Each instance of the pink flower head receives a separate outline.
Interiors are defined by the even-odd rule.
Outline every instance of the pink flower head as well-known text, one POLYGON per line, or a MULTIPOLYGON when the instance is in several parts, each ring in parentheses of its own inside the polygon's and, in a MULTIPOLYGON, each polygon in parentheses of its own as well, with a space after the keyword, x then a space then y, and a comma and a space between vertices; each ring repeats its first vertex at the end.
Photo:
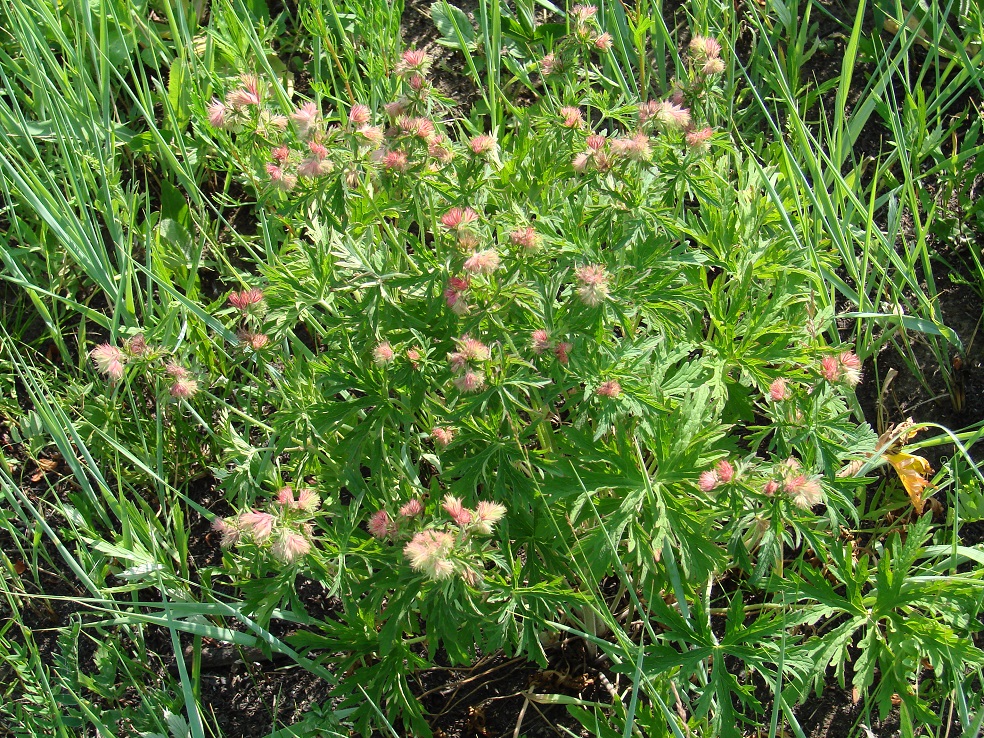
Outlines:
POLYGON ((770 480, 763 486, 762 493, 766 496, 772 497, 778 490, 780 485, 778 481, 774 480, 770 480))
POLYGON ((631 137, 623 137, 612 140, 610 146, 613 156, 625 158, 636 161, 644 161, 649 159, 651 155, 651 148, 649 138, 644 132, 638 132, 631 137))
POLYGON ((289 147, 285 145, 272 148, 271 156, 274 160, 280 163, 284 163, 289 159, 290 151, 289 147))
POLYGON ((557 359, 562 365, 566 365, 569 360, 569 353, 573 348, 573 344, 566 342, 559 342, 554 350, 555 355, 557 359))
POLYGON ((721 49, 720 43, 715 39, 697 35, 693 37, 689 45, 690 52, 698 59, 704 60, 716 58, 720 55, 721 49))
POLYGON ((572 167, 576 173, 582 174, 587 170, 590 159, 589 153, 583 152, 574 157, 572 161, 572 167))
POLYGON ((503 519, 507 511, 503 505, 496 503, 485 501, 481 501, 477 504, 474 514, 474 524, 473 529, 477 532, 484 535, 491 535, 494 525, 503 519))
POLYGON ((328 151, 324 144, 316 141, 311 141, 308 145, 309 150, 314 158, 320 161, 323 160, 327 157, 328 151))
POLYGON ((478 220, 478 215, 474 210, 469 207, 464 208, 454 207, 441 216, 441 222, 444 227, 449 230, 459 230, 478 220))
POLYGON ((381 128, 377 126, 363 125, 356 130, 356 134, 363 143, 370 146, 378 146, 382 144, 384 139, 384 134, 381 128))
POLYGON ((321 507, 321 499, 319 494, 314 490, 310 488, 302 488, 297 494, 297 499, 295 503, 295 507, 309 514, 316 512, 321 507))
POLYGON ((453 429, 449 427, 443 427, 439 426, 432 429, 431 436, 439 447, 443 448, 448 446, 453 441, 455 433, 453 429))
POLYGON ((368 106, 361 104, 354 104, 349 111, 349 118, 348 118, 350 125, 358 127, 367 124, 371 118, 371 112, 368 106))
POLYGON ((258 352, 267 346, 270 340, 269 336, 263 333, 257 333, 246 330, 241 330, 236 333, 239 340, 248 345, 253 351, 258 352))
POLYGON ((428 144, 428 154, 439 164, 446 164, 452 160, 453 156, 452 150, 447 146, 443 135, 435 135, 428 144))
POLYGON ((424 507, 422 503, 419 499, 415 498, 402 505, 399 511, 400 515, 405 518, 412 518, 422 514, 424 511, 424 507))
POLYGON ((409 72, 414 72, 420 74, 426 73, 430 63, 430 57, 424 50, 416 49, 408 49, 401 54, 401 61, 397 64, 396 71, 397 74, 405 74, 409 72))
POLYGON ((784 378, 779 377, 770 384, 769 391, 771 399, 776 402, 780 402, 789 399, 792 394, 784 378))
POLYGON ((454 308, 459 301, 463 300, 463 295, 469 289, 470 283, 468 278, 451 277, 447 287, 444 292, 445 299, 449 307, 454 308))
POLYGON ((132 338, 124 341, 123 349, 125 353, 132 357, 142 357, 146 355, 150 352, 150 348, 143 334, 138 334, 132 338))
POLYGON ((581 111, 575 107, 566 106, 561 108, 559 113, 563 120, 562 122, 562 126, 570 129, 579 128, 583 123, 583 116, 581 111))
POLYGON ((717 475, 721 482, 726 484, 731 482, 736 474, 733 466, 726 459, 722 459, 717 464, 715 468, 717 475))
POLYGON ((296 186, 296 176, 290 173, 285 171, 280 167, 272 163, 266 165, 266 170, 271 182, 275 189, 285 192, 288 192, 296 186))
POLYGON ((614 399, 621 395, 622 389, 619 382, 612 380, 608 380, 600 385, 595 391, 598 396, 614 399))
POLYGON ((531 250, 539 247, 540 243, 540 238, 534 227, 530 226, 525 226, 514 230, 510 233, 509 238, 511 243, 516 246, 531 250))
POLYGON ((601 34, 595 39, 594 44, 595 48, 603 52, 607 52, 612 48, 613 40, 611 34, 606 32, 601 34))
POLYGON ((381 162, 384 169, 391 171, 401 172, 406 171, 409 167, 409 159, 406 152, 399 149, 386 151, 383 155, 381 162))
POLYGON ((472 230, 462 229, 457 232, 457 244, 460 249, 466 253, 474 250, 479 244, 479 238, 472 230))
POLYGON ((239 109, 250 106, 258 106, 260 101, 259 84, 258 78, 253 75, 243 75, 240 79, 243 86, 228 93, 226 99, 226 103, 231 107, 235 109, 239 109))
POLYGON ((296 502, 292 488, 290 486, 286 486, 277 491, 276 504, 282 507, 289 508, 295 507, 296 502))
POLYGON ((482 134, 472 138, 469 142, 469 147, 474 154, 482 156, 496 153, 497 143, 495 137, 487 134, 482 134))
POLYGON ((238 526, 236 519, 232 518, 229 519, 217 518, 212 523, 212 529, 220 534, 220 545, 223 549, 227 549, 235 545, 240 539, 242 532, 238 526))
POLYGON ((256 511, 250 511, 239 515, 238 524, 241 530, 248 532, 254 541, 259 543, 264 541, 269 538, 272 532, 275 520, 273 515, 267 513, 256 511))
POLYGON ((373 350, 373 361, 379 366, 383 366, 392 363, 395 357, 395 353, 389 342, 380 342, 373 350))
POLYGON ((589 149, 593 151, 599 151, 605 147, 606 141, 606 137, 599 134, 591 134, 586 140, 586 144, 589 149))
POLYGON ((420 117, 412 118, 403 116, 398 119, 397 124, 405 134, 419 138, 425 141, 430 141, 435 134, 435 128, 433 122, 428 119, 420 117))
POLYGON ((832 383, 838 381, 841 375, 841 367, 837 358, 832 356, 825 356, 821 361, 820 371, 825 380, 832 383))
POLYGON ((708 143, 714 132, 712 128, 707 127, 697 130, 691 130, 687 132, 685 138, 687 146, 693 150, 698 151, 705 151, 708 147, 708 143))
POLYGON ((311 156, 303 160, 297 167, 297 174, 302 177, 312 179, 320 177, 331 172, 334 168, 332 162, 326 159, 320 159, 315 156, 311 156))
POLYGON ((655 114, 652 118, 665 130, 682 130, 687 128, 691 122, 691 117, 688 109, 668 101, 657 103, 655 114))
POLYGON ((576 276, 579 283, 577 290, 578 297, 586 306, 593 307, 600 305, 606 298, 608 294, 608 275, 605 266, 594 264, 581 267, 576 270, 576 276))
POLYGON ((496 270, 500 264, 500 259, 498 253, 493 249, 487 249, 473 253, 463 264, 463 269, 472 274, 490 274, 496 270))
POLYGON ((712 58, 705 61, 701 69, 702 73, 706 76, 714 76, 723 73, 725 69, 725 65, 723 60, 719 58, 712 58))
POLYGON ((214 128, 221 129, 226 126, 226 105, 216 97, 207 108, 207 113, 210 125, 214 128))
POLYGON ((638 117, 640 125, 644 125, 656 116, 660 108, 660 102, 653 100, 649 100, 638 105, 638 117))
POLYGON ((407 109, 407 101, 403 99, 393 101, 384 105, 384 110, 388 117, 395 119, 399 117, 405 113, 407 109))
POLYGON ((461 355, 468 361, 472 361, 477 362, 486 361, 490 358, 491 354, 488 346, 478 340, 466 335, 459 339, 457 341, 461 355))
POLYGON ((425 530, 416 534, 410 542, 405 545, 404 552, 414 570, 422 572, 432 579, 439 580, 448 578, 454 573, 454 567, 450 557, 454 550, 455 538, 450 533, 432 530, 425 530))
POLYGON ((397 530, 396 524, 385 510, 380 510, 372 515, 368 523, 368 531, 375 537, 379 539, 385 539, 394 535, 397 530))
POLYGON ((93 361, 98 371, 114 381, 120 380, 123 376, 126 357, 120 349, 108 343, 103 343, 90 351, 90 357, 93 361))
POLYGON ((784 484, 785 491, 789 494, 794 505, 803 509, 809 509, 823 501, 823 492, 820 483, 815 479, 808 478, 804 475, 798 475, 794 477, 787 478, 784 484))
POLYGON ((704 492, 709 492, 716 488, 720 484, 720 480, 716 471, 712 470, 701 472, 698 482, 698 487, 704 492))
POLYGON ((532 350, 538 355, 541 355, 551 350, 552 344, 548 332, 543 329, 537 329, 532 332, 531 337, 532 350))
POLYGON ((473 515, 471 511, 464 507, 460 498, 448 495, 443 498, 442 505, 443 509, 449 514, 454 523, 462 527, 469 525, 473 519, 473 515))
POLYGON ((199 390, 199 384, 195 379, 187 378, 182 378, 175 381, 171 386, 169 391, 172 397, 179 399, 191 399, 199 390))
POLYGON ((190 372, 184 367, 174 361, 169 361, 165 366, 165 371, 167 375, 175 379, 185 379, 190 377, 190 372))
POLYGON ((549 53, 540 60, 539 65, 540 73, 545 76, 550 75, 558 70, 560 66, 558 59, 554 53, 549 53))
POLYGON ((296 109, 290 116, 296 127, 299 135, 303 138, 308 138, 316 129, 320 121, 320 112, 317 105, 313 102, 308 102, 296 109))
POLYGON ((854 352, 844 351, 837 357, 842 378, 851 387, 856 387, 860 382, 862 378, 861 369, 861 360, 854 352))
POLYGON ((593 5, 577 4, 571 8, 570 12, 577 22, 582 24, 594 17, 597 13, 597 7, 593 5))
POLYGON ((283 563, 290 564, 307 555, 311 550, 311 542, 306 536, 288 528, 284 528, 280 532, 271 548, 272 555, 283 563))
POLYGON ((244 290, 240 292, 232 292, 228 298, 229 303, 235 308, 244 313, 249 312, 262 304, 263 300, 263 293, 260 289, 252 288, 253 289, 244 290))
POLYGON ((469 368, 464 371, 464 373, 454 379, 454 383, 458 390, 464 393, 478 392, 485 386, 485 376, 469 368))
POLYGON ((412 367, 416 369, 418 367, 419 363, 423 357, 420 351, 416 347, 412 347, 406 350, 405 354, 412 367))

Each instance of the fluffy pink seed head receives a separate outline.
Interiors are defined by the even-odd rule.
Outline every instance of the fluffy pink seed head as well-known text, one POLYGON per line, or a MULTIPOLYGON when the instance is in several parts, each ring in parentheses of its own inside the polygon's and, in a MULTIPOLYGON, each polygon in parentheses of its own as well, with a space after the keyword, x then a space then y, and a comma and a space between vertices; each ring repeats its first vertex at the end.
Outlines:
POLYGON ((223 549, 227 549, 235 545, 240 540, 242 532, 238 525, 238 521, 234 518, 225 519, 221 518, 216 518, 211 525, 212 529, 220 534, 220 545, 223 549))
POLYGON ((272 555, 283 563, 290 564, 306 556, 311 550, 311 542, 307 537, 298 532, 285 527, 279 533, 271 549, 272 555))
POLYGON ((591 134, 586 140, 586 144, 589 149, 593 151, 599 151, 604 148, 606 141, 605 136, 598 134, 591 134))
POLYGON ((846 351, 839 354, 838 361, 842 376, 846 384, 852 387, 856 387, 860 382, 862 378, 860 358, 852 352, 846 351))
POLYGON ((463 265, 464 270, 472 274, 491 274, 500 266, 500 258, 497 252, 493 249, 488 249, 476 252, 465 261, 463 265))
POLYGON ((185 378, 176 380, 171 386, 169 391, 172 397, 179 399, 190 399, 198 393, 199 389, 199 385, 196 379, 185 378))
POLYGON ((455 539, 450 533, 432 530, 418 532, 404 548, 404 554, 409 560, 412 568, 423 573, 432 579, 439 580, 448 578, 454 573, 454 567, 450 559, 454 549, 455 539))
POLYGON ((481 501, 477 504, 474 514, 475 523, 474 530, 479 533, 486 535, 491 535, 494 525, 501 521, 508 510, 502 504, 486 501, 481 501))
POLYGON ((409 166, 409 159, 407 153, 398 149, 388 151, 383 155, 382 162, 383 168, 390 171, 402 172, 407 170, 409 166))
POLYGON ((360 139, 364 143, 371 146, 379 146, 384 141, 384 134, 381 128, 377 126, 363 125, 356 130, 356 134, 360 139))
POLYGON ((820 371, 825 380, 829 382, 837 382, 841 375, 841 368, 837 357, 827 356, 821 360, 820 371))
POLYGON ((714 39, 698 35, 693 37, 689 45, 689 49, 694 56, 700 59, 705 60, 718 57, 721 51, 721 47, 718 41, 714 39))
POLYGON ((296 109, 289 117, 294 123, 299 135, 303 138, 307 138, 316 128, 320 120, 320 112, 317 105, 313 102, 308 102, 296 109))
POLYGON ((560 65, 556 56, 554 53, 549 53, 542 58, 539 63, 539 69, 541 74, 545 76, 549 75, 557 71, 560 65))
POLYGON ((290 486, 286 486, 277 491, 276 504, 282 507, 290 508, 294 507, 296 502, 293 490, 290 486))
POLYGON ((719 478, 722 483, 730 483, 733 479, 735 475, 735 470, 731 463, 725 459, 721 459, 716 465, 715 470, 719 478))
POLYGON ((579 285, 577 292, 579 298, 586 306, 593 307, 600 305, 606 298, 608 294, 608 273, 603 265, 592 264, 577 268, 576 275, 579 285))
POLYGON ((706 76, 714 76, 723 73, 725 69, 725 65, 723 60, 719 58, 712 58, 707 60, 706 60, 701 69, 702 73, 706 76))
POLYGON ((806 478, 801 475, 792 480, 786 482, 786 488, 790 495, 794 505, 803 509, 809 509, 823 501, 823 490, 818 480, 806 478), (795 483, 791 486, 790 481, 795 483))
POLYGON ((464 208, 454 207, 441 216, 441 222, 444 227, 450 230, 458 230, 478 220, 478 215, 474 210, 469 207, 464 208))
POLYGON ((253 540, 259 543, 264 541, 269 538, 272 532, 275 519, 271 514, 257 511, 249 511, 240 515, 238 521, 240 528, 249 533, 253 540))
POLYGON ((443 448, 448 446, 454 440, 454 430, 449 427, 438 426, 432 429, 431 436, 439 447, 443 448))
POLYGON ((488 346, 476 339, 469 337, 467 335, 457 340, 460 352, 467 361, 473 361, 477 362, 486 361, 490 358, 491 354, 488 346))
POLYGON ((775 480, 770 480, 763 486, 762 493, 765 495, 770 497, 774 495, 779 489, 779 482, 775 480))
POLYGON ((571 8, 571 15, 575 18, 578 23, 584 23, 594 17, 597 13, 597 7, 593 5, 581 4, 577 4, 571 8))
POLYGON ((296 176, 285 171, 280 167, 272 163, 266 165, 266 170, 272 185, 277 189, 284 192, 288 192, 296 186, 296 176))
POLYGON ((621 395, 622 389, 619 382, 615 380, 608 380, 600 385, 595 391, 598 396, 614 399, 621 395))
POLYGON ((274 160, 282 164, 288 160, 290 155, 290 149, 285 145, 272 148, 271 156, 274 160))
POLYGON ((311 156, 303 160, 297 167, 297 175, 310 179, 316 178, 332 172, 333 166, 330 160, 320 159, 315 156, 311 156))
POLYGON ((246 87, 242 87, 229 92, 226 97, 226 102, 228 106, 236 109, 241 109, 246 107, 259 105, 259 94, 256 88, 251 89, 246 87))
POLYGON ((225 127, 226 123, 226 105, 216 97, 208 107, 207 112, 210 125, 214 128, 221 129, 225 127))
POLYGON ((720 480, 716 471, 712 470, 708 470, 701 473, 698 480, 698 487, 705 492, 709 492, 716 488, 720 484, 720 480))
POLYGON ((714 132, 712 128, 705 127, 698 130, 691 130, 687 132, 685 138, 687 146, 692 149, 698 151, 705 151, 708 147, 708 143, 714 132))
POLYGON ((462 527, 469 525, 473 519, 473 515, 471 511, 464 507, 461 498, 449 495, 442 500, 442 507, 456 524, 462 527))
POLYGON ((607 52, 612 48, 613 40, 611 34, 606 32, 601 34, 595 39, 594 44, 595 48, 603 52, 607 52))
POLYGON ((380 510, 373 514, 368 522, 368 531, 375 537, 379 539, 386 539, 396 532, 396 525, 385 510, 380 510))
POLYGON ((373 350, 373 360, 377 365, 382 366, 392 363, 395 357, 395 353, 389 342, 380 342, 373 350))
POLYGON ((497 147, 497 143, 495 137, 487 134, 482 134, 472 138, 469 142, 469 147, 474 154, 479 155, 486 155, 494 153, 497 147))
POLYGON ((309 514, 313 513, 319 509, 321 505, 321 500, 320 496, 315 490, 308 488, 302 488, 297 494, 297 499, 295 505, 297 508, 309 514))
POLYGON ((308 145, 309 150, 314 158, 318 159, 319 161, 324 159, 327 157, 328 151, 324 144, 316 141, 311 141, 308 145))
POLYGON ((124 364, 126 361, 126 357, 120 349, 108 343, 103 343, 91 350, 89 354, 99 372, 114 381, 121 379, 124 373, 124 364))
POLYGON ((399 511, 400 515, 405 518, 413 518, 424 513, 424 507, 422 503, 419 499, 415 498, 402 505, 399 511))
POLYGON ((190 377, 190 372, 184 367, 174 361, 169 361, 165 366, 165 371, 167 375, 175 379, 185 379, 190 377))
POLYGON ((484 375, 471 369, 466 369, 464 373, 454 379, 454 383, 458 390, 464 393, 478 392, 485 386, 485 379, 484 375))
POLYGON ((537 329, 532 332, 531 337, 531 342, 534 353, 541 355, 551 350, 551 341, 548 332, 543 329, 537 329))
POLYGON ((425 73, 430 63, 430 58, 424 50, 416 49, 407 49, 401 56, 401 60, 397 67, 397 73, 401 74, 409 72, 425 73))
POLYGON ((776 379, 770 384, 769 393, 772 400, 776 402, 780 402, 790 398, 791 393, 787 384, 784 378, 781 377, 776 379))
POLYGON ((539 247, 540 243, 540 238, 534 227, 530 226, 526 226, 513 230, 510 234, 509 238, 511 243, 516 246, 531 250, 539 247))
POLYGON ((358 127, 367 124, 371 118, 371 112, 368 106, 361 104, 354 104, 351 108, 349 114, 349 123, 354 126, 358 127))
POLYGON ((413 367, 416 368, 418 367, 419 363, 423 357, 420 351, 416 347, 412 347, 406 350, 405 354, 408 360, 413 367))
POLYGON ((649 100, 638 105, 638 116, 640 125, 645 124, 656 116, 659 110, 660 102, 653 100, 649 100))
POLYGON ((583 122, 583 116, 581 111, 575 107, 566 106, 561 108, 559 112, 562 119, 562 126, 573 129, 581 126, 583 122))
POLYGON ((228 298, 229 303, 235 308, 243 312, 246 312, 262 303, 263 299, 263 293, 261 289, 253 288, 248 290, 244 290, 240 292, 232 292, 228 298))
POLYGON ((682 130, 687 128, 691 122, 691 117, 688 109, 668 101, 659 103, 654 118, 664 129, 671 130, 682 130))
POLYGON ((555 355, 557 359, 562 365, 566 365, 569 361, 569 355, 573 348, 573 344, 566 342, 559 342, 554 350, 555 355))

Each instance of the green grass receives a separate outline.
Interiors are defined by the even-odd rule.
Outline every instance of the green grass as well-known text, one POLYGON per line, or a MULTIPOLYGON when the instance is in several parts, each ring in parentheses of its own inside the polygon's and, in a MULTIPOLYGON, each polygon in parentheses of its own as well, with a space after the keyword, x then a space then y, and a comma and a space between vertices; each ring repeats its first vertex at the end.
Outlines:
MULTIPOLYGON (((526 694, 532 705, 563 705, 590 735, 808 735, 801 705, 820 689, 857 689, 861 706, 854 736, 895 709, 903 735, 953 735, 941 712, 968 738, 980 732, 983 655, 972 639, 984 602, 984 554, 966 526, 984 518, 984 477, 975 458, 981 427, 943 428, 925 406, 924 435, 904 449, 945 455, 930 491, 946 510, 918 516, 883 454, 897 441, 866 426, 852 388, 822 380, 818 361, 852 350, 881 376, 881 365, 901 361, 930 397, 942 390, 961 402, 952 356, 973 360, 974 337, 948 327, 940 297, 958 279, 983 296, 976 178, 980 176, 982 18, 974 8, 867 1, 854 14, 807 0, 739 4, 696 0, 666 14, 662 2, 603 2, 585 28, 612 35, 606 54, 571 41, 578 24, 553 2, 480 0, 470 16, 442 0, 432 7, 441 40, 479 92, 472 110, 449 107, 437 92, 412 104, 458 147, 451 165, 387 174, 345 136, 350 106, 361 102, 380 123, 384 104, 416 93, 400 71, 402 3, 319 0, 274 16, 263 1, 173 2, 11 0, 0 12, 0 295, 0 418, 1 562, 0 719, 15 735, 116 735, 120 729, 179 738, 222 734, 201 689, 203 642, 258 647, 336 688, 296 726, 263 725, 269 735, 428 734, 428 717, 411 692, 414 670, 433 665, 437 649, 458 665, 497 649, 547 666, 549 641, 579 637, 621 677, 622 695, 526 694), (633 131, 638 101, 666 99, 673 81, 702 90, 685 45, 693 32, 719 39, 726 69, 691 105, 695 121, 715 128, 710 154, 696 155, 670 127, 649 139, 652 167, 631 162, 577 176, 570 167, 586 136, 559 126, 558 108, 578 106, 594 131, 633 131), (304 138, 250 118, 240 133, 210 126, 207 107, 255 73, 271 116, 313 100, 340 131, 326 134, 336 171, 285 196, 271 189, 266 167, 278 142, 307 157, 304 138), (313 522, 318 540, 312 554, 286 565, 259 535, 223 552, 221 566, 203 565, 203 520, 269 509, 287 526, 313 522), (454 316, 444 298, 451 277, 469 270, 440 217, 452 206, 477 208, 479 241, 502 256, 498 271, 471 276, 468 314, 454 316), (410 567, 402 548, 423 525, 459 536, 451 578, 433 581, 410 567), (451 522, 439 504, 444 495, 504 504, 508 514, 488 535, 451 522), (121 346, 141 334, 159 353, 132 354, 121 382, 100 378, 87 355, 100 342, 121 346), (465 361, 486 383, 476 395, 456 391, 447 358, 468 334, 486 341, 489 357, 465 361), (822 485, 823 507, 795 508, 788 492, 762 493, 766 480, 792 480, 789 456, 822 485), (426 500, 425 514, 382 543, 365 532, 370 515, 395 512, 412 497, 426 500), (283 485, 316 487, 324 506, 308 517, 285 513, 270 500, 283 485), (339 603, 329 616, 312 616, 293 584, 301 572, 339 603), (244 316, 226 302, 230 291, 262 286, 268 311, 244 316), (607 294, 593 308, 579 268, 604 264, 607 294), (201 386, 194 398, 176 397, 166 361, 178 362, 201 386), (739 468, 736 479, 703 491, 698 477, 726 458, 739 468), (161 642, 194 647, 172 673, 154 668, 161 642), (468 138, 491 131, 499 149, 487 162, 468 153, 468 138), (542 244, 534 253, 509 244, 510 230, 533 225, 542 244), (814 83, 811 61, 838 65, 840 82, 814 83), (540 61, 552 51, 568 65, 559 75, 541 75, 540 61), (213 484, 224 504, 209 510, 195 482, 213 484), (549 330, 551 351, 531 352, 530 331, 549 330), (455 440, 443 449, 431 437, 436 425, 454 426, 455 440), (269 345, 252 351, 236 330, 267 334, 269 345), (775 379, 789 380, 791 400, 768 400, 775 379), (382 341, 398 352, 392 366, 372 358, 382 341), (851 460, 864 465, 854 477, 835 476, 851 460), (552 352, 569 340, 570 364, 552 352), (57 471, 33 473, 54 457, 57 471)), ((425 158, 426 145, 391 133, 388 143, 425 158)))

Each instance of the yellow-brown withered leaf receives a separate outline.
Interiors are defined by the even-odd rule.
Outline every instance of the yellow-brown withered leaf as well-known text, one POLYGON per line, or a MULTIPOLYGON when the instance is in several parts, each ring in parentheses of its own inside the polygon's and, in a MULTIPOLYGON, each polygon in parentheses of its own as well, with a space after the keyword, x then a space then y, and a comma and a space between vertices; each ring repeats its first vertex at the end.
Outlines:
POLYGON ((908 494, 917 513, 921 515, 923 511, 925 502, 923 498, 923 491, 931 484, 925 476, 933 471, 928 461, 921 456, 905 453, 896 453, 892 454, 885 454, 885 458, 892 464, 899 476, 908 494))

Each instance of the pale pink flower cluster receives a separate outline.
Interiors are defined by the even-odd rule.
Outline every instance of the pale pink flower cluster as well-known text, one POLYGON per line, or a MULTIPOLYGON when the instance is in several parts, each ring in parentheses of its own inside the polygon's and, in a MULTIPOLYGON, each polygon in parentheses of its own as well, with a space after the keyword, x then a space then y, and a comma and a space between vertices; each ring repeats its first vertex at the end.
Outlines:
POLYGON ((605 136, 598 134, 592 134, 587 137, 585 150, 575 156, 572 162, 572 167, 576 173, 581 174, 590 170, 605 171, 611 168, 611 159, 608 153, 608 142, 605 136))
POLYGON ((119 348, 108 343, 103 343, 91 350, 89 356, 93 361, 98 371, 114 382, 120 380, 124 374, 124 366, 127 360, 126 356, 119 348))
POLYGON ((691 39, 689 47, 694 66, 698 68, 703 75, 710 76, 721 74, 725 68, 724 62, 720 57, 721 47, 718 41, 714 39, 697 35, 691 39))
POLYGON ((784 378, 779 377, 770 384, 769 393, 772 400, 776 402, 781 402, 790 399, 792 396, 792 391, 784 378))
POLYGON ((639 124, 643 126, 654 126, 665 131, 685 131, 691 125, 691 117, 689 109, 671 101, 656 101, 652 100, 639 104, 638 109, 639 124))
POLYGON ((238 131, 249 118, 251 110, 258 109, 261 101, 261 93, 259 80, 255 75, 245 74, 239 78, 239 86, 227 93, 224 101, 214 97, 207 109, 207 117, 212 128, 238 131))
POLYGON ((589 307, 595 307, 603 303, 609 293, 609 276, 604 266, 596 264, 591 264, 576 269, 576 275, 578 286, 576 292, 580 301, 589 307))
POLYGON ((443 448, 447 447, 453 440, 455 436, 454 428, 443 426, 436 426, 431 431, 431 438, 433 438, 438 447, 443 448))
POLYGON ((781 483, 770 480, 763 492, 768 495, 774 495, 780 488, 789 496, 792 503, 801 509, 809 509, 823 502, 824 496, 822 486, 817 478, 803 473, 799 462, 791 457, 777 465, 777 473, 781 479, 781 483))
POLYGON ((860 358, 852 352, 846 351, 836 356, 827 356, 822 359, 820 365, 820 372, 824 379, 831 383, 842 382, 853 388, 859 384, 862 378, 860 358))
POLYGON ((688 130, 685 136, 685 140, 688 147, 692 150, 698 152, 706 151, 709 147, 709 142, 714 134, 714 129, 706 126, 700 129, 692 129, 688 130))
POLYGON ((470 306, 467 300, 466 295, 470 286, 470 281, 468 277, 451 277, 443 294, 447 305, 456 315, 465 315, 469 310, 470 306))
POLYGON ((263 312, 265 306, 263 293, 260 289, 252 288, 251 289, 230 293, 228 300, 229 304, 244 314, 253 314, 263 312))
POLYGON ((621 384, 615 380, 607 380, 600 385, 595 391, 595 394, 601 397, 612 399, 618 398, 622 392, 621 384))
POLYGON ((479 392, 485 386, 485 374, 481 368, 476 368, 477 365, 489 360, 491 354, 488 346, 478 340, 466 335, 457 340, 458 350, 447 355, 449 364, 456 375, 453 381, 458 390, 464 393, 479 392))
POLYGON ((395 358, 395 352, 389 342, 384 341, 377 344, 373 350, 373 361, 378 366, 385 366, 392 363, 395 358))
POLYGON ((633 161, 647 161, 651 158, 652 152, 649 138, 644 132, 638 131, 632 135, 615 138, 610 141, 609 150, 612 157, 619 159, 627 159, 633 161))
POLYGON ((313 525, 308 521, 321 506, 321 499, 316 491, 306 488, 301 489, 295 494, 293 489, 288 486, 279 490, 272 502, 270 512, 250 510, 236 516, 214 519, 212 528, 221 535, 220 545, 226 549, 247 541, 262 547, 268 547, 272 556, 284 564, 291 564, 297 562, 313 550, 313 525))
POLYGON ((456 236, 459 247, 466 251, 470 251, 478 245, 478 237, 474 228, 479 219, 478 213, 469 207, 453 207, 443 214, 440 219, 442 226, 456 236))
POLYGON ((733 481, 736 473, 732 464, 725 459, 721 459, 716 465, 714 469, 705 471, 700 474, 698 481, 698 487, 705 492, 710 492, 723 484, 727 484, 733 481))
POLYGON ((561 364, 567 364, 569 359, 569 352, 574 348, 572 344, 565 342, 554 342, 547 331, 543 329, 536 329, 531 334, 531 346, 533 351, 538 355, 542 355, 549 352, 553 353, 561 364))
POLYGON ((566 128, 574 129, 582 127, 584 121, 582 113, 579 108, 567 106, 560 109, 559 113, 562 119, 562 126, 566 128))
POLYGON ((174 380, 169 389, 171 396, 177 399, 191 399, 199 390, 199 385, 188 370, 175 362, 168 363, 165 368, 166 374, 174 380))
POLYGON ((533 250, 539 248, 541 242, 541 238, 533 226, 525 226, 514 229, 509 235, 510 242, 515 246, 529 250, 533 250))
POLYGON ((498 149, 498 145, 495 137, 487 134, 482 134, 472 138, 469 142, 469 147, 473 154, 484 157, 494 157, 498 149))

